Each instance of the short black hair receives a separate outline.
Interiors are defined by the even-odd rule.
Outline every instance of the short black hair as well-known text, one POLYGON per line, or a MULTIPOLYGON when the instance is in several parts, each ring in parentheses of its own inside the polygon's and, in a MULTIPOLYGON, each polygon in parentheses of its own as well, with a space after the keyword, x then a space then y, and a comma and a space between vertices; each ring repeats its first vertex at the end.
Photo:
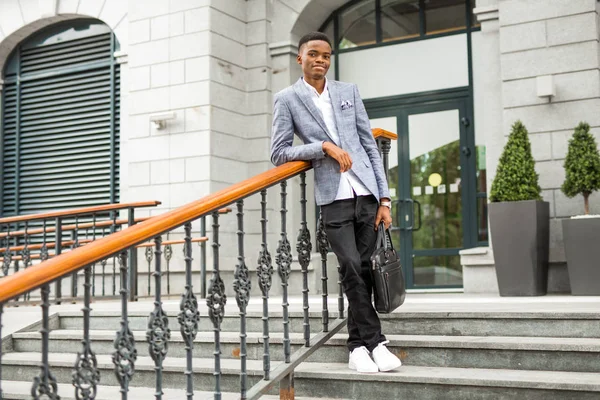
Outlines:
POLYGON ((321 32, 312 32, 305 34, 300 40, 298 46, 298 51, 300 52, 303 45, 310 41, 318 40, 327 42, 331 48, 333 47, 331 41, 327 35, 321 32))

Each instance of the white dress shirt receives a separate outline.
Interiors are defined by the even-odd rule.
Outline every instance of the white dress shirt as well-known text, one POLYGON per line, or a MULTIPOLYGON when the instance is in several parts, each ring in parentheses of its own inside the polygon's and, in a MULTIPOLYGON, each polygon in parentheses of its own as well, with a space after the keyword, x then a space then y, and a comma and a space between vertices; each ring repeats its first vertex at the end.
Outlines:
MULTIPOLYGON (((320 96, 315 88, 303 80, 304 83, 309 89, 312 94, 312 99, 315 105, 321 112, 329 134, 337 146, 341 148, 340 140, 336 125, 333 106, 330 98, 326 78, 324 89, 320 96)), ((349 199, 354 197, 354 192, 358 196, 364 196, 372 194, 364 185, 353 171, 350 170, 341 174, 339 186, 335 200, 349 199)))

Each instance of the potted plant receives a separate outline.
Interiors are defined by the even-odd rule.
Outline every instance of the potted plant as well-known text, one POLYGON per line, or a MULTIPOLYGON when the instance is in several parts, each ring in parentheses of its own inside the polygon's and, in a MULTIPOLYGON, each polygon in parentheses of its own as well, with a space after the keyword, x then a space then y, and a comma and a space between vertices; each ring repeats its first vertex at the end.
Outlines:
POLYGON ((562 220, 564 243, 571 288, 571 293, 575 295, 600 295, 600 268, 597 263, 600 258, 600 247, 597 242, 600 231, 600 215, 590 215, 589 196, 600 188, 600 157, 594 136, 589 132, 590 126, 582 121, 575 129, 573 136, 569 141, 568 153, 564 165, 566 177, 561 189, 567 197, 572 198, 578 195, 582 195, 584 200, 584 214, 562 220))
POLYGON ((496 174, 491 187, 489 208, 490 230, 500 296, 532 296, 545 295, 547 288, 549 248, 549 202, 542 201, 541 193, 527 130, 520 120, 513 124, 511 132, 500 159, 496 174))

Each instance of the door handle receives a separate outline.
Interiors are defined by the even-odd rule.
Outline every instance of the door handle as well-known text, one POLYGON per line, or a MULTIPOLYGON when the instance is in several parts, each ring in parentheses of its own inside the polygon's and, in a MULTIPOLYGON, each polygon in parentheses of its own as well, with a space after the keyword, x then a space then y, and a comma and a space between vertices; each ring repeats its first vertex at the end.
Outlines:
POLYGON ((406 221, 410 221, 410 225, 405 228, 405 230, 410 231, 412 231, 414 227, 414 218, 413 213, 415 200, 408 198, 402 201, 406 202, 410 204, 410 213, 405 215, 405 219, 406 221), (410 219, 406 219, 407 218, 410 214, 410 219))
POLYGON ((417 219, 418 223, 418 227, 414 229, 413 230, 413 231, 417 231, 421 229, 422 225, 422 214, 421 205, 419 201, 413 200, 413 203, 417 205, 418 216, 417 219))
POLYGON ((393 221, 391 229, 394 230, 394 225, 399 230, 403 230, 401 222, 401 219, 399 218, 400 214, 400 203, 402 203, 402 200, 398 199, 399 200, 393 200, 392 203, 392 210, 391 210, 393 221))

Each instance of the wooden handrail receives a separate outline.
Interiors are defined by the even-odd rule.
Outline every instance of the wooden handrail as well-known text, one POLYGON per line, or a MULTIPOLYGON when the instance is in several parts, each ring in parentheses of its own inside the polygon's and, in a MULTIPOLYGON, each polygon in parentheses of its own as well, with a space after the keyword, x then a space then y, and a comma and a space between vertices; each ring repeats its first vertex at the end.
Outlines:
POLYGON ((379 128, 375 128, 371 131, 373 131, 373 136, 376 138, 383 138, 391 140, 397 140, 398 136, 398 135, 392 132, 379 128))
POLYGON ((121 203, 90 207, 85 207, 77 209, 56 211, 45 213, 34 214, 19 216, 0 218, 0 224, 6 224, 38 220, 49 219, 59 217, 65 217, 81 215, 90 215, 95 213, 132 208, 154 207, 162 203, 159 201, 146 201, 144 202, 121 203))
MULTIPOLYGON (((85 267, 126 250, 210 213, 303 172, 310 170, 313 166, 307 161, 297 161, 284 164, 200 199, 100 239, 31 267, 0 279, 0 304, 42 286, 85 267)), ((376 130, 373 135, 377 138, 389 134, 382 130, 376 130)))
MULTIPOLYGON (((113 225, 113 223, 117 226, 127 224, 129 220, 125 219, 119 219, 115 221, 110 220, 106 221, 101 221, 86 223, 67 225, 62 226, 62 232, 75 230, 76 229, 86 229, 94 227, 98 228, 109 227, 113 225)), ((28 235, 33 235, 43 233, 52 233, 56 231, 56 227, 48 227, 44 232, 44 228, 28 229, 27 232, 28 235)), ((24 236, 26 232, 23 230, 19 231, 10 232, 10 236, 7 232, 0 232, 0 239, 8 236, 13 237, 20 236, 24 236)), ((143 222, 151 217, 139 217, 134 219, 135 223, 143 222)))
MULTIPOLYGON (((31 260, 37 260, 41 258, 41 254, 33 254, 29 256, 31 260)), ((20 256, 13 256, 12 259, 12 261, 22 261, 24 257, 20 256)), ((49 257, 54 257, 56 253, 50 252, 48 254, 49 257)))
MULTIPOLYGON (((27 246, 27 250, 40 250, 45 245, 41 244, 32 244, 27 246)), ((69 240, 67 241, 63 241, 61 248, 65 248, 74 245, 76 242, 73 240, 69 240)), ((21 251, 25 249, 25 245, 20 245, 18 246, 10 247, 10 250, 16 252, 21 251)), ((83 244, 88 243, 94 241, 91 239, 81 239, 76 243, 83 244)), ((49 242, 45 244, 47 248, 55 248, 57 243, 53 242, 49 242)), ((0 252, 4 252, 7 248, 0 248, 0 252)))
MULTIPOLYGON (((112 226, 113 224, 117 226, 128 224, 128 219, 119 219, 114 221, 111 220, 77 224, 65 225, 62 226, 62 232, 75 230, 78 229, 86 229, 94 227, 99 228, 112 226)), ((31 229, 27 230, 27 234, 31 235, 43 233, 53 233, 56 231, 56 227, 49 227, 45 230, 42 228, 31 229)), ((9 232, 0 232, 0 240, 8 236, 13 237, 20 236, 24 236, 26 232, 23 230, 8 233, 9 232)), ((134 219, 135 224, 136 223, 142 222, 152 217, 139 217, 134 219)), ((224 214, 230 213, 233 210, 230 208, 224 208, 219 210, 219 213, 224 214)))

